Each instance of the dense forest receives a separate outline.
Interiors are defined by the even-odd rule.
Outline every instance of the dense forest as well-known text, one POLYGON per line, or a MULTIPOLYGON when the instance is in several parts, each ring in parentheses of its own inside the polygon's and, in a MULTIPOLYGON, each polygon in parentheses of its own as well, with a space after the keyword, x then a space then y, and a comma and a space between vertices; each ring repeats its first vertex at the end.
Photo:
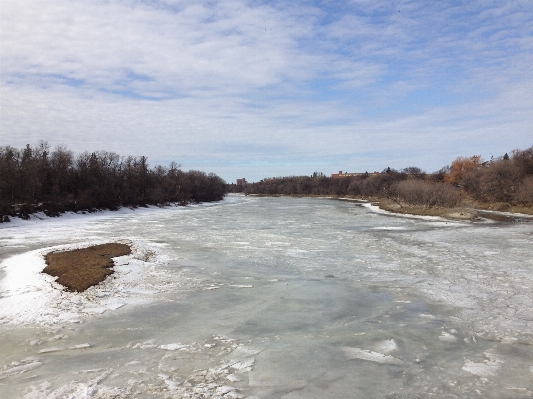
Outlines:
POLYGON ((454 207, 468 200, 480 203, 504 203, 529 206, 533 206, 533 146, 525 150, 515 150, 501 157, 485 161, 478 156, 456 158, 451 164, 434 173, 426 173, 417 167, 410 167, 399 170, 388 168, 377 174, 362 173, 358 176, 337 178, 328 177, 321 173, 315 173, 311 176, 296 176, 265 179, 259 182, 242 185, 231 185, 228 190, 247 194, 270 195, 317 195, 350 196, 365 198, 388 198, 403 204, 428 207, 454 207))
POLYGON ((182 171, 174 162, 168 167, 158 166, 150 168, 145 157, 121 156, 109 151, 85 152, 75 157, 73 152, 64 147, 58 147, 52 150, 45 141, 34 147, 28 145, 21 150, 8 146, 0 147, 0 221, 9 221, 9 216, 28 218, 31 213, 41 211, 50 216, 55 216, 66 211, 92 211, 96 209, 109 209, 114 210, 122 206, 141 206, 174 203, 184 204, 222 200, 225 194, 227 184, 217 175, 194 170, 182 171))

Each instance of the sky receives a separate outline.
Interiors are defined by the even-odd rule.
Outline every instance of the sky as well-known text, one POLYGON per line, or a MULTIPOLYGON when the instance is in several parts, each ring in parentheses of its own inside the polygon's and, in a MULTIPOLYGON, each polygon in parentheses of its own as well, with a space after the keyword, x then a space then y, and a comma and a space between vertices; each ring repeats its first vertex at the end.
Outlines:
POLYGON ((484 159, 533 146, 533 0, 343 0, 305 1, 97 0, 1 0, 0 11, 0 144, 19 148, 45 140, 53 147, 64 145, 76 153, 104 150, 124 155, 147 156, 151 167, 176 161, 182 168, 216 173, 228 182, 243 177, 252 182, 268 177, 324 173, 377 171, 415 166, 432 173, 461 156, 481 155, 484 159))

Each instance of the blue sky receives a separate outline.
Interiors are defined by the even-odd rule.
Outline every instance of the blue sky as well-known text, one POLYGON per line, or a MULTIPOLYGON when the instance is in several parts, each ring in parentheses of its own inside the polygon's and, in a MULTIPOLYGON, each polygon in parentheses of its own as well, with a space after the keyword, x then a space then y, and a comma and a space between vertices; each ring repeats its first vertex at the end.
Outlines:
POLYGON ((533 146, 533 2, 529 0, 429 1, 424 0, 246 1, 22 1, 4 0, 0 9, 0 145, 24 146, 46 139, 52 146, 65 145, 75 152, 107 150, 124 155, 146 155, 151 165, 177 162, 184 168, 214 172, 230 182, 241 176, 253 181, 272 176, 310 174, 317 170, 327 174, 342 170, 358 172, 418 166, 431 173, 460 156, 480 155, 485 158, 533 146))

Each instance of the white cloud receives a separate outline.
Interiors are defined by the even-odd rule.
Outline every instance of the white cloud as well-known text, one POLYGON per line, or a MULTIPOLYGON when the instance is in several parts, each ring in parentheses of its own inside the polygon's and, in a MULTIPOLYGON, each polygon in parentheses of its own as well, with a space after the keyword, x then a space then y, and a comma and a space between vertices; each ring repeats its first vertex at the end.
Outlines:
POLYGON ((232 90, 237 91, 276 83, 287 77, 294 78, 292 70, 298 62, 295 33, 274 9, 260 8, 256 9, 233 3, 222 2, 213 8, 193 4, 176 13, 136 3, 66 2, 32 2, 33 7, 27 7, 26 3, 11 1, 3 8, 3 75, 37 76, 46 81, 47 75, 57 75, 80 80, 91 86, 115 89, 138 89, 140 94, 144 93, 143 88, 152 92, 187 92, 192 89, 205 88, 212 89, 227 88, 230 80, 232 90))
POLYGON ((267 175, 308 173, 320 169, 327 173, 341 168, 355 170, 416 165, 432 170, 450 162, 456 155, 503 151, 531 145, 533 114, 531 67, 533 60, 533 14, 528 1, 488 5, 481 0, 450 3, 400 0, 394 2, 354 1, 319 7, 301 3, 251 3, 243 1, 200 2, 196 1, 39 1, 23 2, 3 1, 1 10, 0 129, 1 144, 22 145, 44 139, 54 144, 64 144, 76 151, 106 149, 125 154, 144 154, 154 162, 174 160, 184 165, 224 173, 223 177, 261 178, 267 175))

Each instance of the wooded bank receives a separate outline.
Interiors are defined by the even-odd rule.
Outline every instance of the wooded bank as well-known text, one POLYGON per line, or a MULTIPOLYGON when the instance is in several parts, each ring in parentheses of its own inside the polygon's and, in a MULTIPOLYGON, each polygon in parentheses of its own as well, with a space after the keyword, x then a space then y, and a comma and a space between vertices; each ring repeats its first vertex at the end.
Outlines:
POLYGON ((269 195, 299 195, 350 196, 364 198, 387 198, 406 206, 441 207, 451 208, 475 202, 477 206, 486 207, 495 204, 503 210, 519 205, 529 207, 533 207, 533 146, 525 150, 515 150, 501 157, 483 161, 479 156, 459 157, 449 165, 434 173, 426 173, 416 166, 398 170, 388 168, 377 174, 363 174, 359 176, 338 178, 328 177, 321 173, 315 173, 311 176, 295 176, 266 179, 256 183, 249 183, 245 185, 230 185, 229 190, 233 192, 242 192, 246 194, 269 195))
POLYGON ((31 213, 41 211, 50 216, 55 216, 66 211, 92 211, 96 209, 109 209, 114 210, 122 206, 141 206, 174 203, 183 204, 223 200, 227 184, 217 175, 194 170, 182 171, 174 161, 169 167, 157 166, 150 168, 146 157, 121 156, 113 152, 103 151, 81 153, 76 158, 73 152, 64 147, 58 147, 51 151, 48 143, 42 142, 34 147, 28 145, 21 150, 10 146, 0 147, 0 221, 8 221, 10 216, 28 218, 31 213))

